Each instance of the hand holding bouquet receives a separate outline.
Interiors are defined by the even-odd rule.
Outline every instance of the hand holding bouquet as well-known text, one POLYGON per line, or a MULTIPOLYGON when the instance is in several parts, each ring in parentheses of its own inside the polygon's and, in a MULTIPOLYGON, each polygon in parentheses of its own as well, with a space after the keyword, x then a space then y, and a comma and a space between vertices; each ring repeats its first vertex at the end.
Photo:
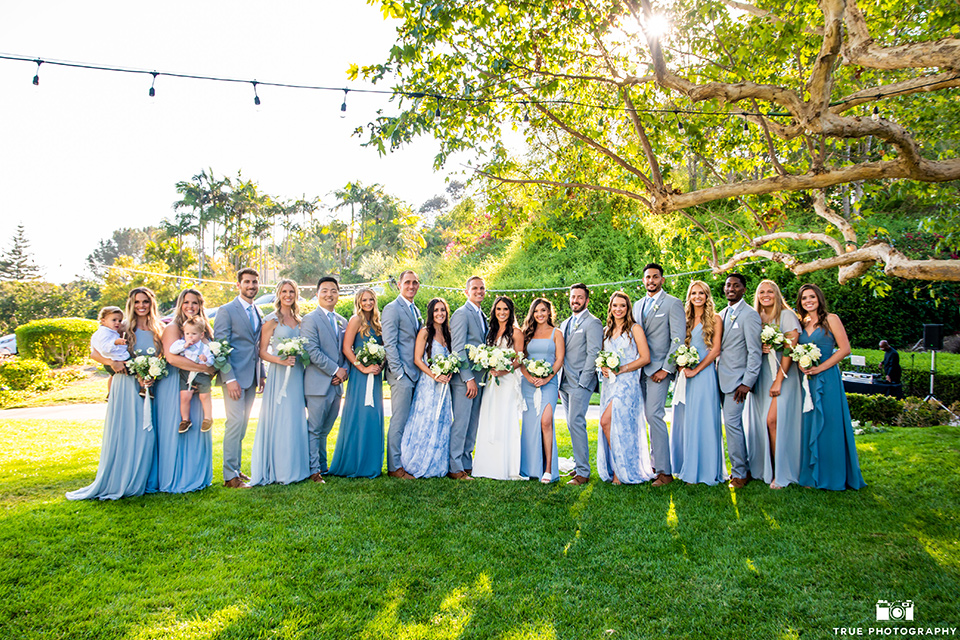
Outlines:
POLYGON ((214 361, 211 365, 219 372, 224 374, 231 372, 231 366, 228 357, 232 353, 233 348, 227 339, 210 341, 209 345, 210 349, 214 356, 214 361))
POLYGON ((472 369, 478 371, 486 369, 493 373, 495 382, 499 385, 499 375, 513 371, 517 352, 511 349, 485 345, 471 345, 466 345, 468 357, 472 364, 472 369))
POLYGON ((686 381, 690 373, 701 361, 700 354, 694 346, 689 346, 685 344, 680 344, 677 349, 670 357, 670 361, 676 365, 679 370, 677 379, 674 388, 674 392, 672 405, 677 406, 685 403, 685 395, 686 381))
POLYGON ((595 367, 610 380, 615 379, 616 374, 620 372, 621 360, 618 353, 609 351, 600 351, 595 361, 595 367), (607 371, 603 372, 605 368, 607 371))
POLYGON ((310 363, 309 356, 306 350, 306 339, 301 337, 291 337, 293 338, 280 339, 276 341, 275 348, 278 357, 284 360, 282 363, 286 368, 284 379, 280 393, 277 396, 276 402, 279 404, 282 398, 286 397, 286 391, 293 366, 289 361, 291 357, 299 359, 305 368, 310 363))
POLYGON ((541 409, 542 399, 542 386, 546 384, 548 379, 554 372, 551 364, 544 360, 535 360, 527 359, 522 362, 526 368, 528 373, 535 378, 534 384, 536 388, 534 392, 534 403, 536 412, 539 415, 541 409))
POLYGON ((818 345, 811 343, 797 345, 791 349, 790 356, 793 361, 797 363, 804 375, 802 386, 803 396, 804 398, 802 411, 805 413, 813 410, 812 398, 809 386, 809 380, 810 370, 820 363, 821 353, 818 345))
POLYGON ((371 338, 355 353, 357 360, 358 369, 363 373, 363 369, 370 369, 366 372, 365 406, 375 407, 373 392, 376 385, 376 376, 382 369, 382 365, 385 361, 386 357, 386 352, 384 347, 371 338))
POLYGON ((449 382, 449 377, 460 370, 461 362, 458 354, 450 354, 448 355, 438 355, 431 357, 428 361, 428 365, 435 378, 447 377, 445 380, 436 380, 439 382, 449 382))
POLYGON ((148 348, 146 352, 138 351, 132 359, 125 363, 131 374, 139 379, 144 389, 144 406, 142 426, 144 430, 152 431, 152 412, 150 406, 151 397, 149 388, 154 382, 167 374, 166 360, 161 356, 157 356, 154 348, 148 348))
MULTIPOLYGON (((768 323, 763 325, 761 333, 761 342, 765 349, 772 376, 775 378, 779 363, 775 352, 789 348, 789 342, 784 334, 780 329, 778 325, 768 323)), ((786 377, 786 371, 783 376, 786 377)))

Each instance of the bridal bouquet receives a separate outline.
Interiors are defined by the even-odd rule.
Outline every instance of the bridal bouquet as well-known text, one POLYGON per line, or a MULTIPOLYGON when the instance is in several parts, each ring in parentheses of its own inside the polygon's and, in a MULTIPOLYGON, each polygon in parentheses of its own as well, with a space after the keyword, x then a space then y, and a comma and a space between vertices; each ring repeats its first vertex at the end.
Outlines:
MULTIPOLYGON (((551 364, 544 360, 535 360, 527 359, 522 362, 529 373, 536 378, 549 378, 554 372, 551 364)), ((536 387, 534 393, 534 402, 536 411, 539 416, 542 400, 542 387, 536 387)))
MULTIPOLYGON (((800 344, 792 348, 790 354, 791 359, 804 369, 808 369, 819 364, 822 355, 818 345, 811 343, 800 344)), ((802 385, 804 398, 803 407, 802 411, 805 413, 813 410, 813 406, 812 399, 809 387, 809 376, 804 374, 802 385)))
MULTIPOLYGON (((304 367, 308 366, 310 362, 309 355, 306 349, 306 338, 298 337, 291 337, 277 340, 275 344, 275 350, 278 357, 282 359, 288 358, 292 356, 300 360, 304 367)), ((277 396, 276 403, 279 404, 286 395, 286 391, 293 367, 285 367, 286 370, 280 393, 277 396)))
POLYGON ((431 357, 428 361, 428 365, 431 371, 435 376, 439 376, 456 373, 460 370, 461 362, 459 357, 456 353, 447 355, 438 355, 431 357))
MULTIPOLYGON (((361 365, 366 366, 379 365, 383 364, 386 358, 386 352, 384 347, 371 338, 355 353, 357 360, 361 365)), ((366 388, 364 405, 372 407, 375 406, 373 396, 373 392, 376 381, 376 375, 368 372, 366 380, 366 388)))
MULTIPOLYGON (((674 363, 680 369, 686 368, 693 369, 700 363, 700 355, 696 348, 682 343, 670 357, 670 361, 674 363)), ((678 376, 675 385, 672 405, 674 406, 685 403, 685 390, 687 377, 678 372, 678 376)))
MULTIPOLYGON (((770 352, 767 354, 772 376, 776 376, 778 366, 778 360, 775 352, 790 346, 785 335, 780 329, 778 325, 768 323, 763 325, 761 333, 761 343, 770 347, 770 352)), ((786 371, 783 376, 786 377, 786 371)))
MULTIPOLYGON (((471 368, 476 371, 485 369, 510 372, 514 370, 513 363, 517 356, 517 352, 512 349, 505 348, 486 345, 470 345, 466 345, 469 360, 473 363, 471 368)), ((501 384, 499 378, 495 376, 494 379, 497 385, 501 384)))
POLYGON ((212 365, 216 370, 222 373, 230 373, 231 367, 228 357, 232 353, 233 348, 227 339, 210 341, 209 345, 210 349, 214 356, 214 361, 212 365))
MULTIPOLYGON (((145 351, 137 351, 132 359, 126 362, 127 369, 136 377, 144 382, 152 382, 164 377, 167 373, 166 360, 161 356, 157 356, 155 349, 150 348, 145 351)), ((150 407, 150 387, 145 387, 144 392, 144 406, 142 426, 144 430, 152 430, 152 413, 150 407)))
POLYGON ((600 350, 595 361, 595 366, 599 374, 602 373, 602 368, 606 367, 610 370, 607 378, 610 383, 615 382, 617 373, 619 373, 621 362, 620 355, 616 352, 600 350))

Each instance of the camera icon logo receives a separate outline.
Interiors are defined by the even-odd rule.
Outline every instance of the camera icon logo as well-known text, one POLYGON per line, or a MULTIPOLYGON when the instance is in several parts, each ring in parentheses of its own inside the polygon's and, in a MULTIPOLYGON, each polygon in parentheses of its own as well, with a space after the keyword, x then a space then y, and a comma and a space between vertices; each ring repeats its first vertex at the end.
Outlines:
POLYGON ((891 602, 884 600, 878 600, 876 604, 876 621, 882 621, 893 620, 914 621, 914 602, 909 600, 905 601, 891 602))

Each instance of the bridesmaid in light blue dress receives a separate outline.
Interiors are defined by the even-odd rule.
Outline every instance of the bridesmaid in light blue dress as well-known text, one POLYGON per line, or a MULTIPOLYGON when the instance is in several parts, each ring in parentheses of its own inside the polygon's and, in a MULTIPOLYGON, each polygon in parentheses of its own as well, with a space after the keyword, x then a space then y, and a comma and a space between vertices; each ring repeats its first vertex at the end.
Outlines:
MULTIPOLYGON (((764 352, 759 375, 752 391, 748 394, 743 415, 743 423, 751 476, 769 484, 772 489, 779 489, 797 482, 800 462, 801 400, 800 372, 785 351, 770 351, 771 347, 764 345, 764 352)), ((777 325, 792 346, 798 342, 800 329, 799 318, 784 300, 777 284, 770 280, 762 280, 755 293, 754 307, 761 317, 762 323, 777 325)))
POLYGON ((806 284, 799 289, 797 306, 803 328, 799 340, 800 344, 816 343, 821 352, 821 363, 808 369, 801 369, 808 377, 813 409, 802 414, 801 448, 799 485, 829 490, 859 489, 866 486, 861 474, 849 409, 838 365, 850 352, 849 340, 838 316, 829 312, 822 292, 816 285, 806 284))
POLYGON ((449 469, 449 453, 450 431, 453 420, 452 402, 449 383, 451 375, 434 376, 426 362, 435 355, 448 355, 451 336, 448 322, 450 314, 446 301, 441 298, 434 298, 428 303, 427 316, 431 321, 418 332, 415 348, 415 363, 422 373, 417 383, 409 418, 405 427, 401 443, 401 467, 416 478, 445 477, 449 469))
POLYGON ((525 343, 524 354, 527 360, 543 360, 552 365, 553 373, 546 378, 538 378, 530 374, 525 365, 521 365, 521 390, 526 408, 523 412, 521 429, 520 476, 532 479, 539 479, 541 483, 548 484, 559 480, 559 466, 554 419, 559 392, 559 372, 563 364, 565 347, 562 334, 555 326, 555 314, 552 304, 544 298, 536 298, 532 302, 522 328, 525 343))
POLYGON ((610 298, 604 337, 603 350, 615 353, 620 357, 620 369, 615 373, 606 366, 600 368, 602 385, 600 405, 602 413, 600 420, 602 435, 597 439, 597 468, 601 480, 616 484, 638 484, 654 478, 643 411, 644 402, 640 382, 640 369, 650 361, 650 353, 642 326, 633 320, 631 300, 623 291, 616 291, 610 298))
POLYGON ((334 453, 329 472, 332 476, 377 478, 381 473, 384 454, 384 424, 382 382, 382 365, 363 366, 355 355, 370 339, 383 346, 380 319, 375 292, 369 288, 363 288, 355 293, 354 312, 345 330, 343 353, 351 364, 344 405, 334 453), (372 406, 366 404, 367 388, 372 383, 372 406))
MULTIPOLYGON (((100 454, 96 476, 92 484, 66 494, 68 500, 96 499, 109 500, 155 492, 158 484, 156 462, 157 433, 155 427, 144 428, 144 399, 139 394, 141 387, 136 378, 126 374, 124 365, 95 354, 94 359, 110 366, 117 372, 114 376, 109 395, 100 454)), ((131 290, 127 301, 125 331, 128 341, 133 337, 132 353, 161 353, 159 315, 155 296, 149 288, 139 287, 131 290)))
POLYGON ((687 344, 696 348, 701 360, 697 367, 679 369, 677 374, 686 376, 685 387, 686 399, 681 405, 676 402, 676 388, 674 392, 674 412, 670 438, 671 460, 674 475, 689 484, 717 485, 727 479, 722 436, 721 403, 715 361, 720 352, 723 325, 721 316, 716 313, 709 286, 705 282, 694 280, 688 287, 685 305, 687 324, 687 344), (704 327, 713 325, 712 335, 704 336, 704 327), (707 347, 707 339, 711 340, 711 347, 707 347))
POLYGON ((260 340, 260 358, 269 365, 251 459, 251 486, 276 483, 287 484, 301 481, 310 476, 307 420, 303 378, 305 369, 297 356, 282 358, 275 355, 276 346, 280 340, 300 337, 300 316, 298 304, 299 290, 293 280, 283 279, 277 285, 276 310, 264 319, 260 340))
MULTIPOLYGON (((204 433, 199 427, 204 419, 199 394, 194 394, 190 407, 191 423, 198 426, 182 434, 178 432, 181 417, 179 407, 180 397, 179 370, 183 369, 211 374, 215 373, 214 367, 196 363, 182 356, 168 353, 171 345, 183 337, 182 324, 189 317, 199 317, 210 327, 206 317, 202 293, 195 289, 186 289, 179 294, 175 307, 175 319, 163 330, 162 339, 168 365, 168 375, 158 383, 156 394, 159 475, 160 491, 168 493, 184 493, 204 489, 212 483, 212 429, 204 433)), ((205 339, 212 340, 212 330, 205 331, 205 339)))

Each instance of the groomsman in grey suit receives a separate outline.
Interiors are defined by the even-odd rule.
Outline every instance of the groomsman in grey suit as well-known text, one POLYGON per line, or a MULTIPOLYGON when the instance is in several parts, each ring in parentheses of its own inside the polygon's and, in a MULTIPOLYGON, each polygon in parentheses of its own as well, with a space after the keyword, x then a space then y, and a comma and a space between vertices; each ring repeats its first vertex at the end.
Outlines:
POLYGON ((717 372, 720 389, 723 395, 723 419, 725 427, 728 451, 731 462, 731 487, 742 488, 749 481, 746 443, 742 423, 744 400, 756 382, 760 370, 762 358, 762 346, 760 336, 762 329, 762 322, 759 314, 743 300, 746 287, 746 279, 742 274, 732 273, 726 280, 723 290, 729 304, 721 314, 723 321, 723 331, 720 354, 717 361, 717 372))
POLYGON ((386 459, 389 476, 407 479, 414 478, 401 467, 401 443, 405 425, 408 419, 417 382, 421 374, 415 363, 415 345, 417 333, 423 326, 422 315, 413 302, 420 285, 416 272, 408 270, 401 273, 399 280, 400 295, 385 306, 381 315, 382 335, 387 357, 387 378, 391 391, 391 415, 388 429, 386 459))
POLYGON ((643 280, 647 295, 634 304, 633 313, 635 321, 642 325, 650 351, 651 361, 643 367, 641 374, 641 385, 644 396, 644 412, 649 427, 652 459, 656 475, 652 485, 660 487, 673 481, 670 457, 669 436, 665 419, 665 407, 668 388, 676 373, 676 366, 669 359, 686 337, 686 322, 683 304, 679 299, 663 291, 663 269, 659 264, 651 263, 644 267, 643 280))
POLYGON ((328 473, 327 450, 327 438, 339 413, 342 394, 342 382, 347 379, 346 360, 342 352, 342 343, 346 319, 335 312, 335 307, 339 299, 339 284, 333 276, 325 276, 318 281, 318 308, 304 317, 301 326, 301 336, 306 339, 306 348, 311 360, 304 373, 304 388, 308 417, 309 454, 311 478, 314 482, 324 483, 322 475, 328 473))
POLYGON ((262 392, 265 379, 263 364, 259 357, 259 345, 262 323, 262 314, 253 302, 259 290, 259 276, 257 271, 251 268, 243 268, 237 274, 238 297, 218 309, 214 324, 214 340, 228 340, 233 349, 228 359, 232 369, 226 375, 219 374, 220 385, 225 387, 223 395, 226 412, 226 421, 223 442, 223 473, 225 486, 231 488, 247 488, 250 478, 241 472, 242 440, 245 434, 256 394, 262 392))
POLYGON ((591 397, 598 387, 598 379, 595 362, 603 342, 603 327, 601 322, 588 311, 589 290, 585 284, 578 283, 571 286, 569 293, 569 303, 572 315, 562 323, 560 328, 564 337, 565 349, 562 378, 559 391, 565 411, 574 452, 575 468, 567 484, 582 485, 589 480, 590 470, 588 440, 586 429, 586 415, 591 397))
POLYGON ((450 456, 448 477, 455 479, 472 480, 472 454, 476 440, 482 395, 482 389, 475 378, 467 354, 466 345, 484 345, 488 327, 486 316, 480 306, 485 296, 485 283, 479 276, 471 276, 466 283, 465 290, 467 302, 453 313, 450 322, 452 346, 450 352, 458 354, 461 360, 461 369, 450 381, 454 417, 450 438, 450 456))

